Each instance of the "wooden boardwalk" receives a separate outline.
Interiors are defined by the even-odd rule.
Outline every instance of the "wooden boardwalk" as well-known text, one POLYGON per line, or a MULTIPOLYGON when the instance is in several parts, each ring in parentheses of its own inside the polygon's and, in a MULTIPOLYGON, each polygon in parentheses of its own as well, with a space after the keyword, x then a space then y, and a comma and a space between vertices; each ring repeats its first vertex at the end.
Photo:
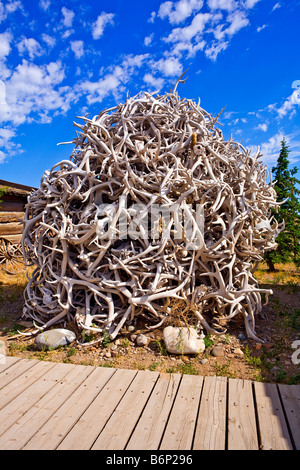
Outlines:
POLYGON ((57 363, 6 357, 0 364, 0 450, 19 449, 55 449, 150 450, 249 450, 268 449, 285 450, 300 449, 300 386, 267 384, 223 377, 168 374, 151 371, 139 371, 57 363))

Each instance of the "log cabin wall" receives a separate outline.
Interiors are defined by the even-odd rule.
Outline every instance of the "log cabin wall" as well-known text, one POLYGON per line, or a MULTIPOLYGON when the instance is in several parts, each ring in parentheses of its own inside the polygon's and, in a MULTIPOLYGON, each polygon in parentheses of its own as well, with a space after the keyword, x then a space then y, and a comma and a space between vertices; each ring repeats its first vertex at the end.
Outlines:
POLYGON ((0 180, 0 188, 5 190, 1 197, 0 208, 0 238, 3 238, 7 239, 13 243, 18 243, 21 238, 23 224, 20 222, 24 218, 25 206, 27 202, 27 197, 35 188, 3 180, 0 180))

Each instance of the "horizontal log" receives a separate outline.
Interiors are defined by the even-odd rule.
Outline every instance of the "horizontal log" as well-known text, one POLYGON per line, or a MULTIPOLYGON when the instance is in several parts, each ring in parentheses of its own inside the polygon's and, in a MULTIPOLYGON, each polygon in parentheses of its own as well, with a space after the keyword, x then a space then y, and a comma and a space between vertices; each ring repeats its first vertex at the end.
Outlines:
POLYGON ((0 239, 3 239, 13 244, 20 244, 21 242, 21 235, 19 234, 15 234, 17 235, 6 235, 2 237, 0 235, 0 239))
POLYGON ((0 223, 0 236, 3 235, 9 235, 20 234, 22 233, 23 225, 22 223, 16 222, 12 222, 8 223, 0 223))
POLYGON ((14 222, 18 222, 24 218, 24 212, 0 212, 0 223, 14 222))
POLYGON ((0 211, 11 212, 23 212, 25 204, 21 201, 5 201, 3 200, 0 204, 0 211))

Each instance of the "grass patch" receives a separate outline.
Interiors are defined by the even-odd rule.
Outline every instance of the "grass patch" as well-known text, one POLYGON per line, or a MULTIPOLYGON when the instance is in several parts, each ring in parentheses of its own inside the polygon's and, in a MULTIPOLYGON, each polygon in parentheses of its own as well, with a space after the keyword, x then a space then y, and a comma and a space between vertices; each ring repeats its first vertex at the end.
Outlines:
POLYGON ((231 378, 235 378, 236 376, 236 371, 231 371, 230 369, 231 365, 231 361, 227 361, 229 362, 225 364, 218 364, 216 361, 214 368, 215 366, 215 372, 216 376, 225 376, 231 378))
POLYGON ((199 371, 196 370, 194 366, 191 363, 187 362, 183 363, 185 364, 180 364, 179 366, 179 370, 182 375, 199 375, 199 371))
POLYGON ((267 263, 262 262, 254 273, 254 276, 259 283, 263 284, 284 285, 289 287, 293 294, 296 290, 299 285, 300 287, 300 270, 296 267, 294 263, 275 263, 276 272, 272 272, 268 271, 267 263))

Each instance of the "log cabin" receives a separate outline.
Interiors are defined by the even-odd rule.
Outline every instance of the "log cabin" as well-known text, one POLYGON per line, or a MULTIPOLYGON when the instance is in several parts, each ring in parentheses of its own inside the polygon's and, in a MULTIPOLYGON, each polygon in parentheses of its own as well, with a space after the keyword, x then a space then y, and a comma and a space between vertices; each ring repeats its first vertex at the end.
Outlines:
POLYGON ((22 233, 23 224, 22 223, 25 211, 25 206, 27 202, 27 198, 31 192, 35 190, 36 188, 29 186, 23 185, 0 179, 0 262, 0 266, 4 268, 7 272, 14 274, 17 267, 16 259, 18 262, 22 257, 21 245, 20 244, 22 233))

